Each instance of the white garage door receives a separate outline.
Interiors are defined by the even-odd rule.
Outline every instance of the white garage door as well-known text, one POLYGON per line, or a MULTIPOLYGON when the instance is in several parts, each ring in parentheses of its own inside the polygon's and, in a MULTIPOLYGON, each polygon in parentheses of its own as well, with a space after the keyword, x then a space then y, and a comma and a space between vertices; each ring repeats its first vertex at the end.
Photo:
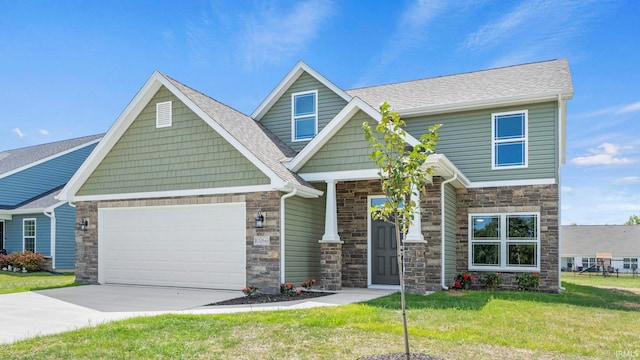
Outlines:
POLYGON ((246 285, 246 228, 245 203, 117 208, 99 209, 99 283, 109 283, 225 289, 240 289, 246 285))

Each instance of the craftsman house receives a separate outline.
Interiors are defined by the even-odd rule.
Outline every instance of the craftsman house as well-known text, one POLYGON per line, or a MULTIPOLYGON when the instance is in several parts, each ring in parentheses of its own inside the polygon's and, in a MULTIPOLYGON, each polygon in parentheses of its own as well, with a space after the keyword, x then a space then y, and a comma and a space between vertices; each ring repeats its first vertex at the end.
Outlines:
POLYGON ((386 100, 407 121, 407 143, 414 145, 431 124, 442 124, 437 150, 428 160, 433 170, 432 183, 414 199, 422 206, 404 240, 407 290, 418 293, 450 287, 457 272, 501 271, 509 282, 517 272, 539 272, 541 289, 559 288, 559 168, 564 163, 566 103, 574 94, 567 60, 554 60, 488 70, 350 90, 344 90, 304 63, 298 62, 250 116, 239 112, 159 72, 154 72, 57 198, 76 203, 77 221, 88 220, 86 230, 76 230, 78 251, 76 279, 92 283, 114 283, 236 289, 252 284, 266 291, 277 291, 279 282, 317 278, 322 288, 363 287, 399 287, 392 226, 369 218, 368 206, 384 201, 376 169, 369 157, 371 149, 364 137, 360 124, 379 120, 378 104, 386 100))
POLYGON ((73 269, 75 265, 75 234, 76 222, 75 209, 64 202, 54 198, 80 166, 99 141, 102 135, 96 135, 0 152, 0 248, 8 253, 27 250, 40 253, 50 261, 49 266, 54 269, 73 269))

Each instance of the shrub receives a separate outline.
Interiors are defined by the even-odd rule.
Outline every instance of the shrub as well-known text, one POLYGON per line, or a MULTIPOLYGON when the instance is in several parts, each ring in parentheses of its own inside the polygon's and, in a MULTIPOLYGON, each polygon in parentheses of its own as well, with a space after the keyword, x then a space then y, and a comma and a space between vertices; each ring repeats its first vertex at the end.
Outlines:
POLYGON ((472 283, 475 282, 475 278, 465 271, 464 273, 460 273, 456 276, 454 286, 455 289, 469 289, 472 283))
POLYGON ((0 261, 0 264, 3 268, 9 265, 19 269, 25 269, 30 272, 38 271, 40 269, 40 265, 44 260, 43 254, 38 253, 34 253, 30 251, 26 251, 22 252, 14 252, 2 257, 0 261))
POLYGON ((280 286, 280 293, 287 296, 293 296, 297 295, 296 292, 295 284, 288 282, 285 283, 281 283, 280 286))
POLYGON ((316 283, 316 280, 314 279, 312 279, 301 283, 301 287, 302 287, 306 290, 311 290, 316 283))
POLYGON ((534 290, 538 288, 539 282, 539 274, 535 272, 533 273, 523 273, 516 275, 515 279, 517 286, 519 290, 534 290))
POLYGON ((247 296, 252 296, 257 292, 259 288, 252 285, 247 285, 246 287, 242 289, 242 292, 247 296))
POLYGON ((487 273, 482 281, 485 288, 490 289, 495 289, 500 286, 503 282, 503 279, 500 273, 491 272, 487 273))

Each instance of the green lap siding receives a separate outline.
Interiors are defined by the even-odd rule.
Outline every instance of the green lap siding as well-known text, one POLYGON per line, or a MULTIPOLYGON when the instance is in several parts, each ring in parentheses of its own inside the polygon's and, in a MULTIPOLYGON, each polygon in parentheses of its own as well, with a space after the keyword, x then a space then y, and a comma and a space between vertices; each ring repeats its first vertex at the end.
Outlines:
POLYGON ((558 129, 557 106, 555 102, 498 108, 410 118, 405 118, 407 131, 412 135, 417 138, 427 131, 429 126, 435 124, 443 124, 439 131, 440 139, 436 147, 436 152, 443 154, 456 165, 469 180, 473 182, 539 179, 557 178, 559 165, 558 160, 558 129), (491 131, 492 113, 528 110, 528 168, 492 170, 491 149, 492 144, 491 131))
POLYGON ((445 237, 444 241, 445 247, 445 273, 444 278, 446 286, 452 286, 456 273, 456 192, 454 187, 449 184, 445 184, 444 194, 445 202, 444 210, 445 212, 445 237))
POLYGON ((375 164, 370 158, 372 148, 369 142, 365 139, 361 124, 366 121, 373 125, 376 122, 363 112, 359 111, 330 139, 322 147, 301 169, 299 173, 307 173, 371 169, 375 168, 375 164))
POLYGON ((261 123, 279 138, 293 149, 298 151, 304 147, 310 140, 292 142, 292 111, 291 94, 299 92, 318 90, 318 133, 346 106, 347 102, 313 77, 304 72, 289 89, 282 95, 262 118, 261 123))
POLYGON ((162 87, 138 116, 81 188, 77 195, 113 194, 245 186, 268 184, 270 179, 263 173, 168 90, 162 87), (172 101, 172 127, 156 128, 156 102, 172 101))
MULTIPOLYGON (((320 274, 320 241, 324 232, 325 196, 319 198, 309 199, 298 197, 293 197, 285 200, 285 280, 296 284, 311 279, 318 279, 320 274)), ((325 184, 313 184, 317 188, 325 192, 325 184)))

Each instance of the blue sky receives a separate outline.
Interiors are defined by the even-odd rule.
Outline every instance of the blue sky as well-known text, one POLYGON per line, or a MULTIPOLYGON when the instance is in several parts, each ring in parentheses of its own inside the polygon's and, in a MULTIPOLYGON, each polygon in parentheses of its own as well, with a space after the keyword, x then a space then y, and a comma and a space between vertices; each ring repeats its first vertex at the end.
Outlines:
POLYGON ((562 224, 622 224, 640 209, 640 1, 546 1, 542 0, 524 1, 261 1, 18 1, 0 0, 0 91, 2 107, 0 114, 0 151, 106 131, 155 69, 159 70, 249 115, 299 59, 304 61, 343 89, 417 79, 558 58, 569 59, 576 92, 568 105, 567 162, 562 169, 562 224))

